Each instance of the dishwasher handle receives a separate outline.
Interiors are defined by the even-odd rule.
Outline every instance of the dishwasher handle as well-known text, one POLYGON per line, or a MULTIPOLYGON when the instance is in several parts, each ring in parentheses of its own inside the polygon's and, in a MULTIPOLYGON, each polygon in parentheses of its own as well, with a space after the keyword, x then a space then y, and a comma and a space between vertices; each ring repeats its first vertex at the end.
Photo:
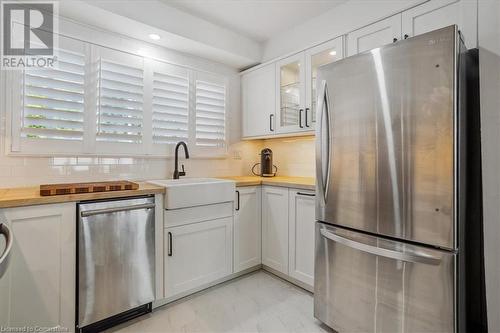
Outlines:
POLYGON ((155 204, 154 203, 150 203, 148 204, 143 204, 128 206, 99 209, 84 211, 81 212, 81 217, 86 217, 96 215, 112 213, 127 211, 137 210, 144 209, 151 209, 155 208, 155 204))

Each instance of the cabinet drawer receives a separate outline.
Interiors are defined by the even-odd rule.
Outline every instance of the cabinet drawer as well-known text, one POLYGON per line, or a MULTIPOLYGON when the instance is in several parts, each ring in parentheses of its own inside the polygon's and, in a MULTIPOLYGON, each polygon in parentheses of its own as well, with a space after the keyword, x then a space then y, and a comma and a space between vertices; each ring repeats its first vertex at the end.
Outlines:
POLYGON ((164 215, 164 228, 183 225, 216 219, 233 216, 233 202, 226 202, 212 205, 199 206, 187 208, 170 210, 165 210, 164 215))

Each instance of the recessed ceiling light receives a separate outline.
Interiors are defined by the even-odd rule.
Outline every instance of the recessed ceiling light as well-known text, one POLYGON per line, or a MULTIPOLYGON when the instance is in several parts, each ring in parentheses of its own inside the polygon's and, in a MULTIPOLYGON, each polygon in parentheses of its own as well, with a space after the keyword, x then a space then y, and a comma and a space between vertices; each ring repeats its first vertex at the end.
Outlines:
POLYGON ((157 34, 149 34, 149 38, 153 40, 159 40, 162 38, 157 34))
POLYGON ((332 50, 329 54, 333 56, 334 56, 338 53, 337 52, 336 50, 332 50))

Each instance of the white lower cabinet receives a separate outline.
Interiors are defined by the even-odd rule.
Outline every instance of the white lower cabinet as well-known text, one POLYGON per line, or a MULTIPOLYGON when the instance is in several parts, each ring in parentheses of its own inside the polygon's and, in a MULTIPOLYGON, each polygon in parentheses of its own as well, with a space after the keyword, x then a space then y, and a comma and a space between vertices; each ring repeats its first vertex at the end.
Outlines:
POLYGON ((315 201, 314 192, 294 189, 289 189, 289 209, 290 213, 289 220, 289 275, 293 278, 298 280, 312 287, 314 284, 314 260, 315 238, 315 201))
POLYGON ((248 187, 238 187, 236 190, 237 198, 236 196, 234 223, 234 274, 261 264, 261 186, 250 186, 248 187))
POLYGON ((164 281, 166 298, 175 298, 229 275, 232 273, 233 216, 168 228, 164 229, 165 249, 165 266, 164 281))
MULTIPOLYGON (((14 239, 8 266, 4 276, 0 280, 0 327, 36 327, 50 329, 64 328, 71 332, 75 329, 75 293, 76 255, 76 203, 65 203, 4 209, 0 210, 0 222, 6 223, 12 232, 14 239)), ((4 248, 3 242, 0 248, 4 248)))
POLYGON ((281 187, 263 186, 262 189, 262 263, 267 266, 275 270, 284 274, 288 274, 288 188, 281 187))

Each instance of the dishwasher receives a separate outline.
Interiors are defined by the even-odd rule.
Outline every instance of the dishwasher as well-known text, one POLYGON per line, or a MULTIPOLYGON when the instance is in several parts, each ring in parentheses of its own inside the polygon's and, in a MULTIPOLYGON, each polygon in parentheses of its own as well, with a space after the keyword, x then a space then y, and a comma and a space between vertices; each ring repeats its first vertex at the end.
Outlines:
POLYGON ((155 298, 155 247, 154 236, 155 214, 154 209, 155 205, 153 196, 103 201, 91 201, 79 203, 77 225, 78 238, 77 255, 78 262, 77 287, 77 328, 79 332, 98 332, 152 311, 152 302, 155 298))

